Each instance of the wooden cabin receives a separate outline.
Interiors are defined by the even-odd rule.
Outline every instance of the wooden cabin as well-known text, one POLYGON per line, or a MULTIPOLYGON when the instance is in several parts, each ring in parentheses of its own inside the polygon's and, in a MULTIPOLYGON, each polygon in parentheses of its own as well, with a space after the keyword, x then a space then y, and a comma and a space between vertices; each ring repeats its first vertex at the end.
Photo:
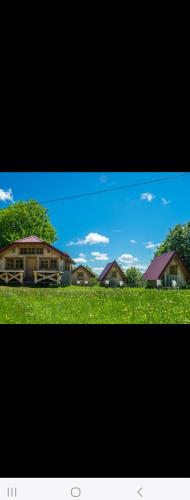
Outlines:
POLYGON ((109 286, 113 287, 120 286, 123 282, 123 285, 126 285, 127 281, 127 279, 121 268, 116 261, 107 264, 106 266, 100 275, 98 279, 98 280, 102 286, 109 286))
POLYGON ((90 281, 93 277, 94 279, 94 274, 87 269, 87 268, 82 265, 80 265, 72 271, 72 284, 75 285, 79 284, 81 285, 90 284, 90 281))
POLYGON ((35 236, 31 236, 17 241, 7 247, 0 250, 0 281, 9 284, 16 282, 22 284, 44 284, 49 283, 71 285, 72 265, 74 262, 70 256, 44 241, 35 236))
POLYGON ((143 276, 143 279, 147 281, 148 286, 153 287, 158 287, 158 281, 161 286, 171 288, 173 283, 176 283, 177 287, 181 287, 185 286, 187 282, 190 278, 190 272, 185 266, 176 252, 168 252, 154 258, 147 270, 143 276))

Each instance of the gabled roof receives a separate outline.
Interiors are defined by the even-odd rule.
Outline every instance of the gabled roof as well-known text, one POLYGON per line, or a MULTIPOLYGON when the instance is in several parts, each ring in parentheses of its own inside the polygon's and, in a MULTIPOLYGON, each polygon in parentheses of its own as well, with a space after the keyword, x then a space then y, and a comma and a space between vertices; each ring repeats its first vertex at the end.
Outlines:
POLYGON ((47 247, 52 249, 52 250, 56 251, 71 263, 74 264, 74 262, 73 260, 67 253, 63 252, 55 247, 46 242, 34 235, 27 237, 16 241, 8 246, 4 248, 0 249, 0 253, 2 253, 6 251, 11 248, 15 247, 18 244, 33 243, 37 244, 39 243, 43 244, 47 247))
POLYGON ((98 280, 101 281, 106 278, 106 276, 109 271, 112 267, 114 264, 118 269, 118 270, 122 276, 125 281, 127 280, 126 277, 123 272, 121 268, 116 261, 112 261, 112 262, 107 264, 102 272, 99 277, 98 280))
POLYGON ((107 273, 111 268, 114 263, 114 261, 112 262, 107 264, 100 275, 98 279, 99 280, 105 279, 103 278, 105 277, 107 273))
POLYGON ((77 270, 77 273, 79 269, 83 269, 86 273, 87 271, 91 277, 94 277, 94 274, 90 271, 84 266, 83 265, 79 265, 77 268, 73 269, 72 274, 74 274, 77 270))
POLYGON ((9 246, 2 248, 0 248, 0 255, 2 253, 11 247, 13 245, 9 245, 9 246))
POLYGON ((15 243, 43 243, 43 240, 34 235, 27 237, 22 239, 16 240, 15 243))
POLYGON ((162 274, 168 266, 171 261, 173 257, 177 257, 177 258, 181 264, 184 270, 188 275, 190 274, 186 267, 185 267, 177 253, 175 251, 171 252, 165 253, 159 256, 156 256, 152 262, 143 276, 144 279, 152 281, 157 280, 161 277, 162 274))
POLYGON ((52 249, 52 250, 56 251, 63 256, 68 260, 69 260, 70 263, 75 264, 74 260, 68 255, 70 254, 65 253, 53 246, 48 243, 47 243, 44 241, 42 241, 43 244, 47 246, 47 247, 52 249))

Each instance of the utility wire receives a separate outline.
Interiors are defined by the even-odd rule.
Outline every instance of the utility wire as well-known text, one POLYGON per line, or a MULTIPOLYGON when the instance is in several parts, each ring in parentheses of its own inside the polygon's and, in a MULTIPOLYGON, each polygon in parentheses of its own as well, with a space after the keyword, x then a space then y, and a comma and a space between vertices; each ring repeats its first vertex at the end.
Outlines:
MULTIPOLYGON (((190 176, 190 172, 186 173, 178 174, 178 175, 159 178, 155 179, 151 179, 144 181, 125 185, 113 188, 109 188, 102 190, 95 191, 84 193, 73 195, 67 196, 60 198, 42 201, 38 203, 42 204, 53 203, 55 202, 68 200, 73 199, 96 195, 98 194, 111 192, 124 189, 128 189, 134 187, 142 186, 144 185, 162 182, 171 180, 176 179, 181 177, 190 176)), ((29 203, 27 202, 23 202, 22 205, 29 203)), ((10 206, 14 207, 14 205, 9 205, 10 208, 10 206)), ((3 209, 6 207, 2 208, 3 209)))
POLYGON ((113 188, 109 188, 102 190, 85 193, 67 196, 61 198, 49 200, 47 200, 40 203, 50 203, 58 201, 62 201, 66 200, 79 198, 108 192, 125 189, 139 186, 152 183, 156 183, 174 179, 185 176, 189 176, 190 172, 187 173, 179 174, 175 176, 171 176, 163 178, 154 179, 126 185, 113 188))

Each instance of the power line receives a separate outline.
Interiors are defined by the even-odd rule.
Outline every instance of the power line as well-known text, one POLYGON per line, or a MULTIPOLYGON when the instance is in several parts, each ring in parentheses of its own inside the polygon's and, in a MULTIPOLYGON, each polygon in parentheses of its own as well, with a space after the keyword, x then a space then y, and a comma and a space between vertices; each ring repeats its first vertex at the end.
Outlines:
MULTIPOLYGON (((105 193, 111 192, 124 189, 128 189, 134 187, 142 186, 144 185, 162 182, 167 181, 186 176, 190 176, 190 172, 186 173, 184 173, 173 176, 164 177, 164 178, 151 179, 144 181, 125 185, 113 188, 108 188, 103 190, 93 191, 87 193, 83 193, 74 195, 67 196, 60 198, 42 201, 38 202, 41 204, 54 203, 54 202, 63 201, 67 200, 80 198, 105 193)), ((26 204, 29 202, 23 202, 22 205, 26 204)), ((14 205, 9 205, 9 207, 14 207, 14 205)), ((1 209, 1 210, 6 208, 5 207, 1 209)))
POLYGON ((189 176, 190 172, 186 173, 185 173, 174 176, 172 176, 150 180, 148 180, 136 183, 126 185, 113 188, 109 188, 102 190, 79 194, 77 195, 72 195, 61 198, 54 199, 41 202, 42 203, 50 203, 60 201, 64 201, 66 200, 79 198, 108 192, 125 189, 139 186, 152 183, 156 183, 174 179, 185 176, 189 176))

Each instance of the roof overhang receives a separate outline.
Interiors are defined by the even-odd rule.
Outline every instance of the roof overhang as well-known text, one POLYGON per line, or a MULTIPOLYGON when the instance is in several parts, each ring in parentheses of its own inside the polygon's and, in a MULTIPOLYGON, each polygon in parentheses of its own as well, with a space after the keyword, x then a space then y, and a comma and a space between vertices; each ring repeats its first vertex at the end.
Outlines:
POLYGON ((46 247, 47 248, 49 248, 58 253, 71 263, 73 264, 75 263, 74 261, 68 254, 61 251, 55 247, 48 243, 44 241, 28 242, 27 241, 23 242, 17 241, 19 242, 15 242, 4 248, 0 250, 0 255, 1 255, 10 249, 16 247, 16 246, 33 245, 38 245, 40 244, 46 247))

